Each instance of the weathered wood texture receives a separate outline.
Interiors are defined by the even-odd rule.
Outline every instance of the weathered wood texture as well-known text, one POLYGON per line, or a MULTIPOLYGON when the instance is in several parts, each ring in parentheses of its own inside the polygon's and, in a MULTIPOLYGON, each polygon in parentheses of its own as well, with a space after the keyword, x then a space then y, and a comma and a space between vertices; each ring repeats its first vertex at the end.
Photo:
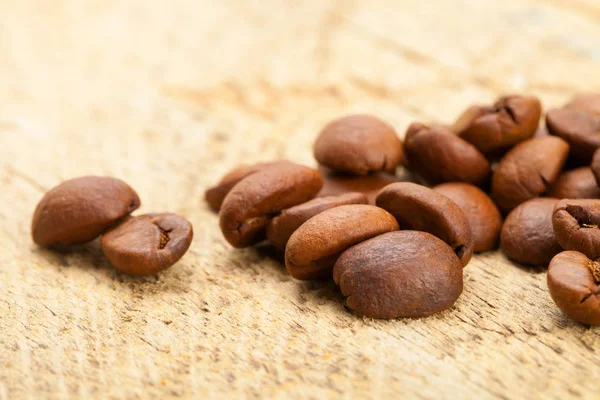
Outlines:
POLYGON ((319 128, 332 117, 355 111, 372 112, 391 122, 401 133, 412 120, 450 122, 465 106, 476 101, 488 102, 502 92, 539 94, 546 106, 559 105, 577 90, 600 89, 600 3, 596 0, 330 1, 231 1, 3 0, 0 16, 0 379, 0 399, 83 398, 334 398, 373 397, 406 398, 598 398, 600 382, 600 331, 572 323, 553 305, 546 287, 544 271, 517 267, 498 252, 477 256, 465 270, 466 290, 452 310, 426 319, 386 321, 363 319, 344 311, 342 298, 333 284, 296 282, 266 250, 233 250, 222 239, 215 216, 202 201, 204 189, 237 163, 284 158, 314 165, 310 147, 319 128), (36 248, 29 237, 31 212, 44 191, 63 180, 85 174, 106 174, 123 178, 139 191, 144 211, 173 211, 187 216, 196 227, 192 249, 179 264, 158 277, 135 279, 116 273, 102 256, 96 243, 65 255, 36 248))

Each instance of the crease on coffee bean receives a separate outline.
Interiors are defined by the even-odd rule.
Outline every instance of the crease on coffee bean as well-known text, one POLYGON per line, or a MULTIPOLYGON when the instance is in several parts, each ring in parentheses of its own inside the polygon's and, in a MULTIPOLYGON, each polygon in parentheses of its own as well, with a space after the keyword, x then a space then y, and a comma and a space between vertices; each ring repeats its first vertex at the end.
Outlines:
POLYGON ((157 222, 153 222, 153 223, 159 230, 160 235, 159 238, 159 243, 157 248, 160 250, 164 249, 169 242, 170 238, 169 233, 173 230, 171 229, 163 229, 157 222))
POLYGON ((570 216, 576 220, 580 228, 595 229, 599 228, 597 221, 594 221, 592 215, 588 212, 581 206, 575 205, 566 205, 565 210, 570 216))

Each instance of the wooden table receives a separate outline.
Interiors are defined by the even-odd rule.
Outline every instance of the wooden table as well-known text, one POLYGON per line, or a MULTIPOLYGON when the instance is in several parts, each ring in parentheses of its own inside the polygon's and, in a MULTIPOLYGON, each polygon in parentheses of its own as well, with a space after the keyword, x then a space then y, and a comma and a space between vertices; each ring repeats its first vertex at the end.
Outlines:
POLYGON ((286 158, 314 166, 310 147, 320 127, 332 117, 357 111, 377 114, 403 132, 411 121, 448 122, 472 102, 489 102, 502 93, 513 92, 538 94, 546 107, 561 105, 576 91, 600 89, 600 3, 596 0, 479 0, 475 1, 311 0, 212 1, 4 0, 0 17, 0 370, 0 399, 151 398, 454 398, 599 398, 600 332, 570 321, 555 307, 547 291, 544 270, 518 267, 497 252, 476 256, 465 271, 465 291, 453 309, 426 319, 383 321, 361 318, 346 312, 335 284, 295 282, 267 249, 234 250, 226 244, 218 228, 217 218, 202 201, 204 190, 237 163, 286 158), (196 234, 190 251, 176 266, 157 277, 134 279, 115 272, 103 257, 97 243, 63 254, 37 248, 30 240, 30 220, 35 205, 45 191, 65 179, 86 174, 113 175, 128 181, 143 198, 141 212, 168 211, 183 214, 193 222, 196 234))

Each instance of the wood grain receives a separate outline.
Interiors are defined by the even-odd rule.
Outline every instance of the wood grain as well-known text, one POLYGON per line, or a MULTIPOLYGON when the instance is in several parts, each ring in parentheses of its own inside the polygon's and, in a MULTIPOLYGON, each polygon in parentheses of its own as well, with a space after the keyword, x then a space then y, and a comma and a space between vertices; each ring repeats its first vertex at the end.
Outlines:
POLYGON ((232 250, 219 233, 217 218, 202 201, 203 191, 234 164, 283 158, 314 165, 310 147, 320 127, 330 119, 349 112, 373 112, 403 132, 411 120, 450 122, 471 102, 488 102, 503 92, 538 94, 546 107, 561 105, 574 91, 600 88, 600 5, 595 0, 455 1, 380 0, 226 1, 5 0, 0 15, 0 327, 0 399, 149 398, 466 398, 598 398, 600 331, 571 322, 553 304, 546 288, 545 271, 517 267, 497 252, 476 256, 465 272, 466 290, 453 309, 427 319, 382 321, 360 318, 345 311, 341 296, 334 284, 295 282, 268 249, 232 250), (136 188, 143 202, 140 212, 167 211, 186 215, 196 227, 191 251, 174 267, 158 277, 135 279, 115 272, 101 254, 97 242, 64 254, 36 248, 30 238, 30 218, 43 192, 65 179, 86 174, 105 174, 120 177, 136 188))

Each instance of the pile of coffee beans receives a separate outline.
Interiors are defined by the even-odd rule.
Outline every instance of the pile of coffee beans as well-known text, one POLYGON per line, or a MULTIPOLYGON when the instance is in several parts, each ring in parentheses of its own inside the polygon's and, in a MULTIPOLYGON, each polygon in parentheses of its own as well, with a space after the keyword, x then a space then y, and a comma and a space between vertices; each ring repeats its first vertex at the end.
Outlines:
POLYGON ((138 194, 123 181, 111 177, 85 176, 63 182, 46 193, 37 206, 32 220, 32 236, 35 243, 41 246, 55 248, 63 248, 91 242, 102 235, 101 247, 108 260, 120 271, 133 275, 151 275, 167 269, 178 261, 187 251, 191 243, 193 235, 192 225, 182 217, 171 213, 150 214, 130 216, 141 204, 138 194))
POLYGON ((600 324, 600 151, 600 94, 582 94, 561 108, 547 111, 545 129, 539 127, 542 116, 541 102, 535 97, 514 95, 500 97, 493 104, 471 106, 450 125, 414 123, 407 128, 403 143, 391 125, 371 115, 352 115, 334 120, 323 128, 314 145, 314 155, 319 165, 317 170, 284 160, 239 167, 226 174, 219 183, 206 191, 206 201, 219 215, 220 227, 227 242, 239 249, 267 240, 280 250, 290 275, 299 280, 333 279, 345 297, 347 307, 370 318, 424 317, 451 307, 463 291, 463 271, 473 253, 494 250, 499 244, 508 257, 522 264, 548 266, 548 289, 555 302, 570 318, 585 324, 600 324), (400 182, 395 171, 402 166, 411 173, 411 182, 400 182))

